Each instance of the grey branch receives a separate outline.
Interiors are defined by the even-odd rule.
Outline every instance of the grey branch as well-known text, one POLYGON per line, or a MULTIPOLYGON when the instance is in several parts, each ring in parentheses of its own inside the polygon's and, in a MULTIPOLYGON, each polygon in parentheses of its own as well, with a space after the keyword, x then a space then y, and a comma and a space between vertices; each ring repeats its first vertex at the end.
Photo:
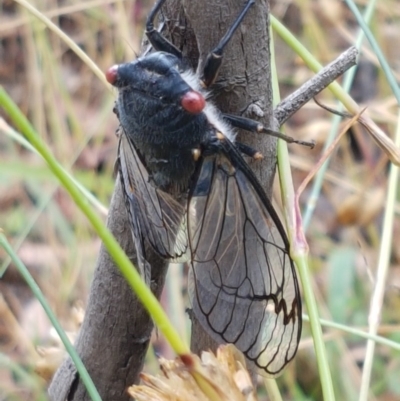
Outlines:
POLYGON ((329 85, 351 67, 355 65, 358 54, 358 50, 354 47, 351 47, 344 52, 335 60, 325 67, 312 78, 280 103, 277 106, 274 111, 274 116, 280 126, 306 103, 329 85))

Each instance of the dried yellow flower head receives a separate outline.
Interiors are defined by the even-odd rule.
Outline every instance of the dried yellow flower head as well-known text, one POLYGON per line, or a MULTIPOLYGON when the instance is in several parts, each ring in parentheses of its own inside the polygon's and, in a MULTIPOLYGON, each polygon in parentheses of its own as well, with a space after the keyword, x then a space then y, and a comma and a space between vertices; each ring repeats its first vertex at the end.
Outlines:
POLYGON ((210 400, 217 401, 255 401, 256 397, 249 374, 245 368, 245 361, 243 356, 233 345, 219 346, 216 356, 211 352, 203 352, 201 358, 193 354, 187 355, 173 361, 160 359, 160 365, 164 376, 156 377, 145 374, 141 374, 143 384, 131 386, 128 390, 129 395, 139 401, 206 401, 210 400))

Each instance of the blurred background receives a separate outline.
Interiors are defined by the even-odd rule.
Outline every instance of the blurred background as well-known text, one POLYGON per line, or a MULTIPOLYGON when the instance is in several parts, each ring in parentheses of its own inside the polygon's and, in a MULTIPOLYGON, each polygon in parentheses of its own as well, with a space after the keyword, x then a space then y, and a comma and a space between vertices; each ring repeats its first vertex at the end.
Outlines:
MULTIPOLYGON (((114 186, 113 170, 117 152, 117 120, 112 111, 115 96, 59 38, 14 1, 4 0, 0 2, 0 84, 19 106, 65 168, 107 208, 114 186)), ((309 209, 305 229, 310 248, 310 267, 321 317, 352 327, 367 330, 368 316, 381 244, 383 215, 387 191, 388 159, 360 126, 355 126, 340 142, 323 177, 322 189, 315 201, 315 210, 309 209)), ((100 245, 99 240, 86 219, 58 183, 41 158, 16 141, 8 120, 0 107, 0 227, 41 288, 64 328, 73 339, 83 318, 88 292, 100 245)), ((44 400, 45 381, 36 372, 47 378, 52 365, 57 364, 59 343, 43 310, 4 251, 0 248, 0 400, 44 400)), ((140 49, 144 19, 152 6, 153 0, 120 1, 116 0, 37 0, 31 2, 76 42, 103 71, 114 64, 134 59, 140 49)), ((286 25, 322 64, 327 64, 355 42, 359 29, 354 17, 343 2, 334 0, 287 0, 271 2, 272 14, 286 25)), ((364 41, 360 61, 351 94, 360 105, 367 106, 371 117, 391 138, 396 130, 397 116, 396 101, 368 44, 364 41)), ((358 396, 367 340, 325 326, 324 331, 337 400, 355 400, 358 396)), ((326 139, 332 127, 334 117, 311 101, 285 124, 285 132, 293 137, 317 141, 314 151, 298 146, 290 146, 295 189, 299 185, 321 156, 326 139)), ((285 400, 322 400, 321 390, 309 326, 305 321, 299 353, 278 382, 285 400)), ((399 207, 397 202, 395 210, 390 264, 378 335, 400 342, 400 249, 397 245, 400 232, 399 207)), ((399 40, 400 36, 400 2, 387 0, 376 5, 371 27, 398 81, 400 72, 399 40)), ((389 401, 400 400, 400 351, 379 343, 375 350, 370 400, 389 401)), ((275 33, 275 49, 282 99, 314 75, 275 33)), ((172 266, 162 300, 177 327, 189 337, 184 269, 172 266)), ((157 372, 156 352, 168 357, 174 357, 161 338, 156 336, 145 369, 153 373, 157 372)), ((312 182, 301 197, 303 211, 314 205, 312 182)), ((318 99, 333 108, 339 108, 329 91, 324 91, 318 99)), ((260 388, 259 399, 266 399, 265 391, 260 388)), ((358 7, 365 8, 367 1, 359 0, 358 7)), ((276 204, 279 209, 279 193, 275 191, 276 204)))

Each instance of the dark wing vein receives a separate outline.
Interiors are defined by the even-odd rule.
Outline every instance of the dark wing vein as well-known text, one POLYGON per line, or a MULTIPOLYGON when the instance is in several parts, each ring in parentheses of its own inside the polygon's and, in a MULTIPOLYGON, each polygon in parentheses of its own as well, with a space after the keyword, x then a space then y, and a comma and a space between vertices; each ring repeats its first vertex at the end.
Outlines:
POLYGON ((141 250, 145 258, 143 243, 145 237, 159 255, 164 258, 177 259, 184 257, 188 244, 187 237, 185 205, 182 205, 168 194, 155 188, 150 182, 150 177, 137 152, 129 138, 124 133, 120 136, 119 151, 120 176, 125 192, 127 200, 127 204, 133 226, 133 233, 136 242, 139 239, 141 250))
POLYGON ((252 361, 269 376, 277 375, 296 353, 301 331, 301 307, 299 291, 294 265, 289 255, 288 242, 285 232, 270 202, 247 166, 242 166, 243 159, 235 153, 234 144, 228 143, 228 150, 204 159, 197 182, 190 195, 187 220, 191 254, 192 275, 189 287, 189 293, 196 316, 205 329, 217 340, 235 344, 252 361))

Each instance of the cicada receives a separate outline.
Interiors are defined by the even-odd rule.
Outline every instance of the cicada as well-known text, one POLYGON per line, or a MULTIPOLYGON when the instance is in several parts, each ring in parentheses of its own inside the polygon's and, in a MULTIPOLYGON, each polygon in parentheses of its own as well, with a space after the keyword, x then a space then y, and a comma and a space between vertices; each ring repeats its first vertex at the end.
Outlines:
POLYGON ((120 122, 119 158, 119 176, 123 187, 138 258, 139 269, 148 282, 150 275, 150 267, 147 261, 145 243, 149 243, 160 256, 172 260, 186 260, 191 267, 189 293, 194 313, 206 331, 217 341, 235 344, 256 366, 269 375, 276 376, 295 355, 301 335, 301 300, 294 264, 289 254, 289 242, 283 226, 269 199, 242 155, 257 157, 257 152, 245 145, 235 142, 235 129, 239 128, 254 132, 269 132, 260 123, 243 117, 221 113, 208 99, 221 64, 225 47, 255 1, 247 0, 241 12, 220 42, 209 54, 202 70, 198 74, 188 68, 180 51, 154 28, 155 17, 166 0, 158 0, 147 20, 146 33, 154 52, 131 62, 111 67, 106 73, 106 78, 119 92, 115 110, 120 122))

